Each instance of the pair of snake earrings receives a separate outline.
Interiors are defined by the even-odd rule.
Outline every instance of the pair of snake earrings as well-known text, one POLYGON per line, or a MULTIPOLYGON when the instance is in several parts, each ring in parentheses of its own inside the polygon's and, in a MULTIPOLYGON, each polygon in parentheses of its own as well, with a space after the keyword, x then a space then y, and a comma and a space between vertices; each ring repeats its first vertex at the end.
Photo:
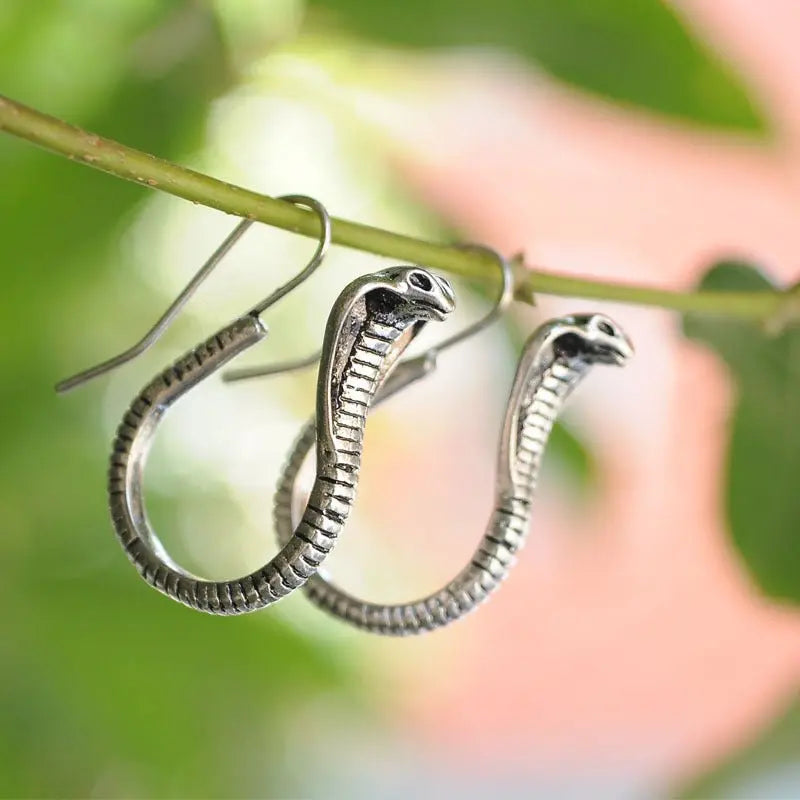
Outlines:
MULTIPOLYGON (((192 575, 172 560, 148 521, 143 495, 143 472, 157 426, 168 409, 189 390, 268 334, 260 315, 305 280, 320 265, 331 242, 331 220, 325 208, 313 198, 289 194, 281 199, 312 210, 319 218, 320 238, 312 259, 298 275, 160 373, 135 398, 119 425, 111 454, 108 488, 111 515, 118 540, 143 579, 158 591, 191 608, 212 614, 237 615, 264 608, 302 586, 313 603, 348 623, 373 632, 394 635, 416 634, 441 627, 467 614, 490 595, 509 572, 527 536, 537 475, 545 446, 562 405, 593 364, 624 364, 633 353, 630 341, 615 323, 599 314, 565 316, 543 323, 525 343, 509 396, 499 446, 494 506, 483 536, 469 563, 439 591, 413 602, 390 605, 365 602, 342 591, 320 569, 347 523, 356 495, 368 409, 432 372, 438 353, 476 333, 498 317, 512 300, 512 278, 509 264, 491 249, 502 271, 502 291, 488 316, 418 357, 401 361, 400 356, 430 321, 445 321, 455 307, 455 296, 448 281, 419 266, 395 266, 357 278, 337 297, 328 317, 321 353, 299 363, 228 372, 227 380, 274 373, 319 361, 315 418, 305 426, 288 457, 274 500, 274 517, 280 550, 268 563, 247 576, 215 582, 192 575), (301 516, 293 516, 297 477, 305 457, 316 443, 316 475, 301 516)), ((212 255, 147 335, 129 350, 57 385, 64 392, 137 357, 157 340, 198 287, 252 223, 244 219, 212 255)))

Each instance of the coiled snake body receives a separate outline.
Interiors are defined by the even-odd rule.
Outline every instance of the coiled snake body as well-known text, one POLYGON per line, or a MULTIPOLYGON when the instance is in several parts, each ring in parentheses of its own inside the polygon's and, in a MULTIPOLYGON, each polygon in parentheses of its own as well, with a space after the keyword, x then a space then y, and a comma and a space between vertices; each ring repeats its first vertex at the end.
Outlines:
POLYGON ((420 268, 399 267, 359 278, 346 288, 333 307, 327 323, 317 391, 317 474, 306 508, 296 530, 290 531, 280 552, 259 570, 235 580, 211 581, 194 576, 173 563, 147 520, 142 491, 143 468, 156 428, 167 409, 188 390, 268 333, 255 314, 240 318, 177 361, 147 385, 132 404, 117 430, 109 471, 109 496, 111 515, 118 538, 143 579, 164 594, 194 609, 215 614, 240 614, 263 608, 304 583, 330 552, 348 516, 355 495, 361 458, 361 441, 369 404, 400 356, 427 321, 444 319, 455 307, 452 290, 447 282, 420 268))
MULTIPOLYGON (((311 601, 324 610, 353 625, 377 633, 400 636, 419 633, 441 627, 467 614, 485 600, 508 574, 527 536, 533 496, 542 456, 553 425, 565 401, 594 363, 623 364, 633 353, 627 336, 609 319, 600 315, 583 315, 556 319, 540 327, 526 343, 510 394, 500 442, 495 505, 483 538, 468 564, 441 590, 411 603, 383 604, 361 601, 337 587, 321 572, 311 576, 303 589, 311 601)), ((310 422, 302 431, 289 456, 275 496, 274 517, 279 543, 284 544, 291 534, 293 496, 298 473, 315 439, 315 426, 310 422)), ((421 371, 411 369, 405 376, 400 368, 376 397, 378 403, 430 370, 430 364, 421 371)))

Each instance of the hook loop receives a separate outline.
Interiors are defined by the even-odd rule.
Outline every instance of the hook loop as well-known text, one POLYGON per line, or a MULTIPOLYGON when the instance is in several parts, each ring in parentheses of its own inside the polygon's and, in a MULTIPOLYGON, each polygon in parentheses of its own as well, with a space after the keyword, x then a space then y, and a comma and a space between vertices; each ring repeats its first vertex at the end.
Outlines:
MULTIPOLYGON (((137 343, 121 353, 98 364, 59 382, 55 388, 58 393, 65 393, 95 378, 107 373, 140 356, 159 340, 179 313, 214 269, 254 222, 249 219, 243 219, 220 244, 153 326, 137 343)), ((303 195, 284 195, 277 199, 305 206, 317 214, 320 224, 319 243, 311 259, 300 273, 253 308, 249 313, 257 315, 289 293, 312 274, 321 263, 331 243, 331 222, 329 213, 322 203, 311 197, 303 195)))
POLYGON ((460 249, 472 250, 484 253, 495 259, 501 269, 502 283, 499 295, 489 312, 483 317, 463 330, 451 336, 441 343, 430 348, 423 355, 428 356, 435 356, 447 349, 452 347, 477 334, 494 322, 508 307, 513 299, 513 274, 509 262, 496 250, 484 244, 467 243, 455 246, 460 249))
MULTIPOLYGON (((421 355, 409 360, 422 362, 434 360, 438 354, 478 333, 495 321, 507 308, 513 300, 513 274, 509 262, 497 251, 486 245, 469 243, 455 246, 461 249, 470 249, 483 252, 494 258, 500 266, 502 275, 502 284, 500 292, 493 306, 486 315, 460 332, 455 334, 441 343, 430 348, 421 355)), ((322 352, 318 351, 309 356, 286 362, 275 364, 231 369, 223 373, 222 378, 224 382, 234 382, 259 377, 266 377, 298 370, 312 366, 319 361, 322 352)))

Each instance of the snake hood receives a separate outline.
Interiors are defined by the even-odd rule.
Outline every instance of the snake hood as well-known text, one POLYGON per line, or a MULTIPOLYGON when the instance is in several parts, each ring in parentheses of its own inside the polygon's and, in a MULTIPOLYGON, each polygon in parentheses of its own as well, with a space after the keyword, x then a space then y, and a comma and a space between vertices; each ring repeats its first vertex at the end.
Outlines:
POLYGON ((399 266, 386 269, 357 280, 349 287, 360 293, 364 293, 368 305, 378 313, 391 311, 395 317, 409 317, 415 320, 433 320, 442 321, 448 317, 455 307, 455 296, 449 281, 419 267, 399 266))
POLYGON ((617 365, 624 365, 634 355, 634 348, 629 338, 613 320, 603 314, 574 314, 563 317, 544 327, 543 333, 545 340, 549 340, 555 354, 570 359, 578 359, 587 363, 597 363, 617 365))

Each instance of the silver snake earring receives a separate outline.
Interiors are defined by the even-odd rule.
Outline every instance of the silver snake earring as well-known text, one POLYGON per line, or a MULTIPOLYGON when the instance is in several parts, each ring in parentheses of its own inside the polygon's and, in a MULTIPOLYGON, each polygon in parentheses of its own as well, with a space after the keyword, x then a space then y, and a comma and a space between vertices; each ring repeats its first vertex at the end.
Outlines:
MULTIPOLYGON (((168 408, 190 389, 268 333, 258 315, 306 278, 320 263, 330 242, 330 219, 323 206, 311 198, 295 195, 281 198, 313 209, 320 216, 320 241, 312 260, 298 276, 158 375, 138 395, 121 421, 112 449, 108 486, 111 514, 117 537, 142 578, 163 594, 194 609, 213 614, 241 614, 263 608, 302 585, 330 552, 349 514, 355 494, 361 458, 360 438, 370 401, 389 374, 401 354, 429 320, 444 320, 454 307, 453 291, 447 282, 416 266, 393 268, 359 278, 345 288, 331 310, 326 327, 317 388, 317 476, 303 517, 279 553, 256 572, 233 580, 211 581, 190 574, 172 561, 150 525, 145 510, 142 485, 144 466, 157 426, 168 408)), ((157 325, 156 339, 182 305, 243 232, 242 222, 206 263, 157 325)), ((63 384, 67 389, 134 357, 139 346, 63 384)), ((143 350, 151 343, 145 336, 143 350)))
MULTIPOLYGON (((439 591, 411 603, 383 604, 365 602, 341 590, 320 571, 303 587, 310 600, 322 609, 351 624, 374 633, 400 636, 422 633, 449 624, 473 610, 496 589, 509 572, 528 534, 533 496, 542 456, 554 422, 568 396, 595 363, 623 365, 634 352, 628 337, 607 317, 598 314, 569 316, 547 322, 533 333, 523 350, 508 401, 499 448, 494 509, 484 535, 468 564, 439 591)), ((314 441, 314 426, 304 428, 287 461, 275 498, 274 517, 278 540, 283 544, 291 533, 293 497, 299 470, 314 441)), ((376 398, 376 404, 429 372, 432 364, 416 361, 405 371, 398 369, 376 398)))

